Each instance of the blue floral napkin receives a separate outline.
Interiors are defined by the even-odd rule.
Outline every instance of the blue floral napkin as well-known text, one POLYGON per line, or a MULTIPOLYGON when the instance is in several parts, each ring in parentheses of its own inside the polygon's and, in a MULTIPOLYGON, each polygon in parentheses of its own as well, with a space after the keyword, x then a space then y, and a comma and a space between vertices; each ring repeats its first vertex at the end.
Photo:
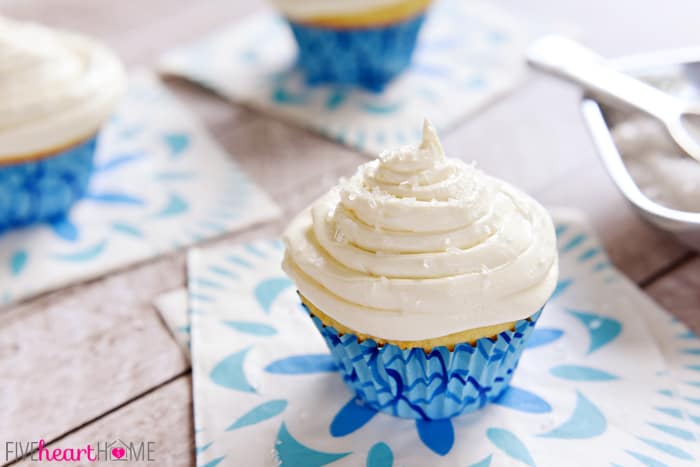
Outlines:
POLYGON ((196 81, 228 98, 320 133, 339 142, 373 155, 388 147, 405 144, 420 137, 420 122, 428 116, 440 131, 449 129, 466 116, 511 89, 523 78, 525 72, 524 49, 531 38, 552 27, 516 19, 509 13, 482 1, 440 0, 432 6, 421 34, 411 67, 380 94, 333 86, 307 87, 299 73, 293 69, 296 47, 288 27, 276 12, 266 11, 166 53, 158 65, 162 72, 180 76, 196 81))
MULTIPOLYGON (((235 247, 192 250, 189 259, 189 303, 198 466, 278 465, 287 466, 339 465, 380 467, 395 466, 607 465, 690 466, 700 461, 700 340, 648 298, 611 266, 590 227, 575 213, 560 212, 555 216, 561 259, 561 278, 554 297, 545 309, 507 393, 498 402, 478 412, 443 421, 417 422, 375 413, 358 404, 339 378, 325 345, 307 315, 301 309, 293 286, 280 269, 283 246, 279 240, 261 241, 235 247)), ((169 302, 186 323, 186 297, 179 291, 169 302)), ((175 331, 187 342, 186 327, 175 331)))
POLYGON ((74 207, 69 216, 49 224, 8 232, 0 235, 0 304, 24 298, 86 279, 277 216, 280 210, 237 166, 230 157, 207 133, 204 127, 151 74, 140 72, 130 76, 128 95, 101 135, 96 160, 96 168, 85 198, 74 207))

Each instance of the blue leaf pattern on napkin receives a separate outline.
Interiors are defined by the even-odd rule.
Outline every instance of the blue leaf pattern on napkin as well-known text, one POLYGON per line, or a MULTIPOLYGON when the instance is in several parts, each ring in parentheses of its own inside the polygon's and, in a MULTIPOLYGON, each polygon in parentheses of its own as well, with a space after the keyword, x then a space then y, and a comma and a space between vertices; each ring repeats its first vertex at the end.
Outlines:
POLYGON ((244 392, 255 393, 255 390, 248 381, 243 367, 246 355, 252 349, 249 347, 231 354, 219 362, 212 370, 210 374, 210 379, 215 383, 219 385, 230 389, 244 392))
POLYGON ((76 241, 79 237, 79 233, 77 228, 69 219, 64 217, 56 220, 50 223, 50 226, 54 233, 64 240, 72 242, 76 241))
POLYGON ((392 467, 394 458, 390 447, 386 443, 380 442, 372 446, 368 454, 366 466, 369 467, 392 467))
POLYGON ((276 334, 277 332, 275 328, 271 326, 266 324, 248 321, 223 321, 223 324, 237 331, 249 334, 263 336, 271 336, 276 334))
POLYGON ((18 250, 13 253, 10 259, 10 271, 13 276, 18 276, 22 272, 26 265, 28 261, 29 256, 26 250, 18 250))
POLYGON ((478 462, 470 465, 469 467, 490 467, 492 458, 492 455, 490 455, 478 462))
POLYGON ((489 428, 486 433, 487 437, 496 447, 500 449, 506 454, 512 458, 524 463, 531 467, 535 467, 535 463, 524 443, 514 434, 507 430, 499 428, 489 428))
POLYGON ((668 465, 655 459, 631 450, 626 450, 627 453, 643 464, 648 467, 668 467, 668 465))
POLYGON ((592 313, 574 310, 567 311, 582 322, 590 334, 590 345, 587 354, 591 354, 613 341, 620 333, 622 329, 622 324, 617 320, 592 313))
POLYGON ((182 155, 186 151, 190 144, 190 138, 187 134, 183 133, 170 133, 163 136, 165 142, 170 152, 171 158, 176 158, 182 155))
POLYGON ((430 449, 437 454, 443 456, 449 453, 453 446, 454 442, 454 429, 451 420, 445 419, 443 420, 416 420, 416 425, 419 437, 424 444, 430 449))
POLYGON ((362 427, 372 419, 377 413, 377 412, 363 405, 356 398, 352 398, 348 403, 343 406, 333 419, 330 426, 330 434, 335 437, 340 437, 345 436, 354 432, 362 427))
POLYGON ((132 236, 138 238, 143 238, 144 236, 143 232, 139 229, 132 225, 122 222, 113 222, 112 227, 115 231, 132 236))
POLYGON ((340 453, 331 453, 319 451, 308 447, 302 444, 293 437, 289 432, 285 424, 286 423, 282 423, 277 436, 275 447, 279 461, 279 467, 320 467, 329 464, 350 454, 350 452, 340 453))
POLYGON ((659 430, 663 432, 681 439, 687 441, 693 441, 696 439, 694 434, 690 431, 681 428, 659 423, 650 423, 650 425, 659 430))
POLYGON ((84 198, 97 202, 109 204, 117 204, 137 206, 141 206, 145 205, 145 201, 142 198, 119 192, 106 192, 102 193, 88 193, 84 198))
POLYGON ((225 456, 222 456, 217 458, 203 465, 202 467, 215 467, 225 459, 225 456))
POLYGON ((265 421, 278 415, 284 411, 287 406, 287 401, 283 399, 279 399, 277 400, 273 400, 260 404, 239 418, 226 429, 226 431, 230 431, 265 421))
POLYGON ((575 381, 610 381, 618 379, 618 377, 602 370, 600 370, 584 366, 576 365, 561 365, 550 369, 551 374, 560 378, 575 381))
POLYGON ((564 333, 564 331, 560 329, 548 328, 538 328, 536 327, 533 331, 526 345, 526 349, 531 349, 549 344, 559 339, 564 333))
POLYGON ((265 313, 269 313, 271 305, 276 299, 279 294, 292 285, 292 283, 287 277, 282 277, 278 278, 271 278, 263 280, 255 287, 254 292, 255 297, 265 313))
POLYGON ((113 156, 106 162, 102 163, 93 169, 97 172, 104 172, 115 169, 120 168, 124 165, 134 162, 136 162, 143 159, 145 154, 141 152, 136 153, 120 154, 119 155, 113 156))
POLYGON ((337 368, 329 354, 314 354, 312 355, 299 355, 288 357, 272 362, 265 367, 265 371, 269 373, 282 374, 307 374, 314 373, 335 372, 337 368))
POLYGON ((552 408, 545 400, 533 393, 513 386, 509 386, 500 397, 492 402, 498 405, 504 406, 516 410, 529 413, 546 413, 551 412, 552 408))
POLYGON ((163 218, 175 216, 183 213, 188 210, 188 205, 186 201, 180 196, 176 194, 171 194, 166 205, 156 214, 156 217, 163 218))
POLYGON ((640 438, 640 440, 658 450, 677 458, 690 461, 695 459, 689 454, 682 449, 676 446, 666 443, 661 442, 646 438, 640 438))
POLYGON ((86 262, 94 259, 103 253, 107 245, 107 241, 103 240, 83 250, 77 252, 57 254, 53 255, 54 258, 61 261, 72 262, 86 262))
POLYGON ((565 439, 586 439, 598 436, 605 432, 607 428, 607 422, 601 411, 591 402, 578 391, 575 409, 569 419, 559 426, 548 432, 540 435, 541 437, 565 439))

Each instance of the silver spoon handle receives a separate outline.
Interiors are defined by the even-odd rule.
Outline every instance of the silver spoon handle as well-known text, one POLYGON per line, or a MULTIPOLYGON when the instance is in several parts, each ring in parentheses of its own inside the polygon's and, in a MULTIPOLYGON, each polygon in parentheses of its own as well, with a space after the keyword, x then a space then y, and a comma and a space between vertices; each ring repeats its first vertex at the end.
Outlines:
POLYGON ((681 101, 645 83, 618 71, 609 66, 601 56, 571 40, 558 36, 545 36, 535 41, 528 50, 528 62, 534 67, 578 84, 605 102, 614 106, 620 104, 642 111, 663 121, 667 121, 681 112, 684 106, 681 101))

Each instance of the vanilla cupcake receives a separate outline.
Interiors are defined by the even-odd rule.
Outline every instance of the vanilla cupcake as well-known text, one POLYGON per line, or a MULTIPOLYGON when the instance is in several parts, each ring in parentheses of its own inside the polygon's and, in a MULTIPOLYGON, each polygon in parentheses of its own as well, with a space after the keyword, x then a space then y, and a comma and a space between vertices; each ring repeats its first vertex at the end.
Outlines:
POLYGON ((360 166, 355 174, 312 204, 294 219, 285 232, 286 253, 282 267, 295 282, 302 301, 325 340, 345 380, 361 400, 375 409, 406 418, 441 419, 478 409, 505 391, 527 340, 557 282, 558 264, 554 226, 546 210, 526 194, 462 161, 446 158, 433 128, 426 121, 421 145, 383 152, 379 159, 360 166))
POLYGON ((113 111, 124 90, 125 78, 122 66, 114 54, 102 45, 84 36, 0 17, 0 231, 64 216, 76 200, 84 195, 93 167, 93 159, 99 130, 113 111))
POLYGON ((348 84, 355 85, 374 91, 381 91, 385 85, 409 65, 426 12, 432 0, 272 0, 289 22, 299 49, 298 64, 304 73, 308 84, 348 84))

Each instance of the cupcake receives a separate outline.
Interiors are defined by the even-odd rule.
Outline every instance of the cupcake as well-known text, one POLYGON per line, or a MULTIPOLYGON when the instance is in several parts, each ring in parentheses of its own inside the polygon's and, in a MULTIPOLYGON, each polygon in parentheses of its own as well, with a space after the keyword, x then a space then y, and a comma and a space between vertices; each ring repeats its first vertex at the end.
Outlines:
POLYGON ((372 91, 381 91, 385 85, 409 65, 419 31, 424 21, 426 11, 432 0, 312 0, 273 0, 288 20, 299 48, 298 65, 304 73, 308 84, 343 84, 356 85, 372 91))
POLYGON ((445 156, 434 129, 426 121, 421 144, 383 152, 378 159, 360 166, 354 175, 314 202, 291 222, 284 235, 286 247, 283 268, 294 281, 305 309, 322 335, 346 383, 367 406, 396 416, 428 420, 446 418, 475 410, 500 396, 508 385, 527 340, 557 282, 558 264, 554 226, 546 210, 530 197, 505 182, 481 173, 475 166, 445 156))
POLYGON ((86 37, 66 32, 55 31, 39 25, 19 22, 0 16, 0 232, 10 228, 61 218, 85 192, 93 166, 93 158, 100 128, 112 112, 124 90, 125 78, 122 66, 113 53, 100 44, 86 37))

